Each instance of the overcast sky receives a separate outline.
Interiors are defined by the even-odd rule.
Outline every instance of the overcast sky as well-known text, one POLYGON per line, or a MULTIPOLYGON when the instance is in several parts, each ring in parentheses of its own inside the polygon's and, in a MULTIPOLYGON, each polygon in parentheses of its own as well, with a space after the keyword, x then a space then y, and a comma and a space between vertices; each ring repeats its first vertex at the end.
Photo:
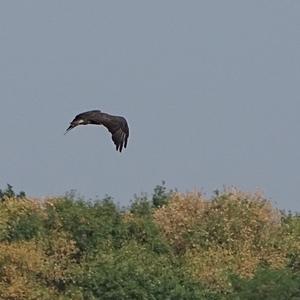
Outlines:
POLYGON ((168 188, 177 188, 180 192, 198 190, 210 195, 213 190, 233 185, 245 191, 261 190, 280 208, 300 211, 300 140, 299 136, 300 88, 300 1, 279 0, 223 1, 73 1, 28 1, 0 1, 0 134, 1 138, 0 159, 0 188, 8 183, 32 196, 60 195, 72 189, 87 197, 110 195, 121 204, 128 204, 135 193, 152 192, 154 186, 165 180, 168 188), (109 133, 103 126, 80 126, 64 136, 65 129, 76 114, 92 109, 98 109, 113 114, 126 116, 130 127, 130 137, 127 149, 121 153, 116 152, 109 133))

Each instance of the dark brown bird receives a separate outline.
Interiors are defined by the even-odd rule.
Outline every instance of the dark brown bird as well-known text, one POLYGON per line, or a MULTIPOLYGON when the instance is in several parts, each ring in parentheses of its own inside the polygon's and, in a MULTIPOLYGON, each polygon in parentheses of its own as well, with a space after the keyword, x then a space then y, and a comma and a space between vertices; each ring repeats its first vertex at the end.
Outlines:
POLYGON ((91 110, 93 111, 88 111, 77 115, 74 119, 70 124, 65 133, 65 134, 70 130, 79 125, 86 125, 90 124, 101 125, 105 126, 112 135, 112 139, 116 147, 116 150, 121 152, 123 148, 126 148, 129 135, 129 128, 127 122, 125 118, 120 116, 115 116, 105 113, 104 113, 99 110, 91 110))

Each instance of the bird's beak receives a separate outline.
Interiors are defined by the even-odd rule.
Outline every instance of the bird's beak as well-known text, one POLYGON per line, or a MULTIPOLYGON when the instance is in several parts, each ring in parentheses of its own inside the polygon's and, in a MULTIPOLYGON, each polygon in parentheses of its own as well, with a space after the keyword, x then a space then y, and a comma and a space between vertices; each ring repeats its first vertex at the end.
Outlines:
POLYGON ((71 129, 75 127, 75 126, 71 124, 66 130, 64 134, 64 135, 68 133, 67 132, 71 130, 71 129))

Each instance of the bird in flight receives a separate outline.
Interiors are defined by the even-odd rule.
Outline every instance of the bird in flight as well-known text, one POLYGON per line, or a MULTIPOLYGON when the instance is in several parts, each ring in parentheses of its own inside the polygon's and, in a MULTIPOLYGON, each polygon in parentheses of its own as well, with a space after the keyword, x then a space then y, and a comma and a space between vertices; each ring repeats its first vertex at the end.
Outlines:
POLYGON ((84 112, 75 116, 75 117, 66 130, 65 134, 70 130, 79 125, 89 125, 87 124, 101 125, 105 126, 112 135, 112 139, 116 147, 116 150, 121 152, 123 148, 126 148, 129 135, 129 128, 127 122, 125 118, 120 116, 115 116, 105 113, 104 113, 99 110, 94 110, 90 111, 84 112))

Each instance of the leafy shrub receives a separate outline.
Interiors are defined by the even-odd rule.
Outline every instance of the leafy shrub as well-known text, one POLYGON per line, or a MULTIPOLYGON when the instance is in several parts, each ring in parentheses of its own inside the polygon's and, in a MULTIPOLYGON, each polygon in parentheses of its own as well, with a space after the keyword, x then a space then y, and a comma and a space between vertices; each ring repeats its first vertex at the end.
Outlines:
POLYGON ((47 269, 47 258, 42 250, 32 241, 28 242, 23 241, 10 244, 4 243, 0 243, 0 299, 52 299, 56 293, 51 287, 47 287, 41 278, 41 276, 47 269))
POLYGON ((143 193, 140 197, 135 195, 135 197, 129 209, 132 213, 140 215, 151 215, 154 209, 157 208, 161 207, 167 204, 173 193, 172 189, 168 191, 165 185, 166 184, 163 180, 161 185, 156 185, 153 192, 152 199, 148 199, 147 195, 143 193))
POLYGON ((140 245, 135 242, 129 242, 120 249, 113 251, 102 252, 90 262, 83 267, 82 272, 76 281, 76 285, 80 285, 82 292, 83 299, 181 299, 203 299, 203 293, 200 285, 190 281, 174 263, 167 256, 155 254, 147 248, 140 245))
POLYGON ((143 196, 135 196, 135 197, 130 206, 129 211, 131 213, 138 216, 151 216, 153 208, 151 201, 149 201, 146 195, 141 195, 143 196))
POLYGON ((249 280, 241 278, 236 277, 232 279, 234 293, 230 295, 229 299, 245 300, 249 299, 250 300, 254 299, 261 300, 279 300, 284 299, 295 300, 300 298, 300 274, 293 273, 288 270, 279 270, 263 269, 259 269, 255 274, 253 278, 249 280))
POLYGON ((20 199, 14 198, 6 198, 6 201, 0 202, 0 241, 7 241, 28 240, 45 234, 44 226, 43 224, 46 216, 42 208, 40 203, 37 201, 24 198, 20 199))
POLYGON ((185 195, 178 193, 174 193, 169 200, 168 204, 162 207, 157 209, 154 213, 153 217, 155 221, 159 226, 167 239, 174 249, 176 253, 184 252, 191 245, 187 239, 187 235, 193 231, 196 223, 202 216, 207 209, 208 203, 199 193, 189 193, 185 195))
POLYGON ((152 198, 153 207, 158 208, 163 206, 167 204, 173 192, 172 190, 168 191, 165 185, 165 180, 164 182, 163 180, 161 185, 156 185, 156 186, 153 193, 152 198))
POLYGON ((25 198, 26 196, 25 192, 23 191, 22 191, 17 194, 14 192, 13 187, 12 185, 8 184, 5 190, 0 189, 0 202, 3 201, 8 198, 25 198))
POLYGON ((76 299, 253 299, 299 299, 300 216, 290 214, 286 215, 273 208, 271 204, 260 195, 243 193, 235 190, 227 190, 217 194, 210 202, 198 193, 182 194, 167 192, 163 185, 155 188, 152 198, 137 197, 128 210, 121 211, 109 197, 101 200, 87 202, 70 195, 45 200, 21 198, 4 196, 5 201, 0 201, 0 299, 59 299, 63 300, 76 299))
POLYGON ((206 201, 200 194, 175 195, 169 201, 168 205, 157 210, 154 214, 154 218, 177 253, 182 253, 186 266, 186 270, 192 278, 205 284, 208 288, 220 291, 230 292, 231 286, 229 275, 234 273, 244 277, 251 277, 259 266, 269 266, 273 268, 284 268, 288 262, 289 249, 296 239, 288 239, 281 222, 282 216, 278 210, 272 208, 271 204, 261 196, 257 194, 247 194, 233 189, 217 195, 211 202, 206 201))
POLYGON ((121 215, 114 204, 111 199, 105 199, 101 201, 91 202, 86 202, 82 200, 75 200, 67 198, 59 198, 47 202, 48 224, 49 228, 55 228, 67 232, 75 242, 80 251, 81 255, 87 252, 92 251, 97 248, 105 247, 105 244, 112 240, 119 240, 121 236, 121 215))
POLYGON ((151 216, 141 216, 139 213, 136 215, 132 213, 126 213, 123 215, 124 231, 124 235, 125 241, 134 241, 148 248, 157 253, 166 253, 170 251, 170 248, 166 240, 159 229, 159 228, 151 216))
POLYGON ((298 214, 294 214, 294 215, 290 213, 291 214, 285 215, 283 216, 282 220, 284 229, 283 230, 285 235, 285 239, 288 244, 289 250, 289 255, 288 253, 289 261, 289 266, 293 271, 297 271, 300 272, 300 217, 298 214))

